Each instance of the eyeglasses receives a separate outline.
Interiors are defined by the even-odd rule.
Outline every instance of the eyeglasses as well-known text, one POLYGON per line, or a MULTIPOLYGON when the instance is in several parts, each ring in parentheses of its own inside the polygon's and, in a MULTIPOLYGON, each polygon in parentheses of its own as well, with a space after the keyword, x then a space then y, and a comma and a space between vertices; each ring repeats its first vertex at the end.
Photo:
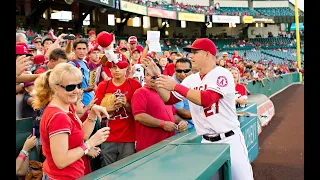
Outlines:
POLYGON ((174 70, 178 73, 182 73, 182 72, 186 73, 190 72, 191 69, 185 69, 183 70, 179 69, 174 70))
POLYGON ((33 43, 41 43, 41 41, 36 41, 33 43))
POLYGON ((80 84, 72 84, 65 86, 59 84, 55 84, 63 88, 68 92, 74 91, 73 90, 77 87, 79 89, 81 89, 82 85, 82 83, 78 83, 80 84))

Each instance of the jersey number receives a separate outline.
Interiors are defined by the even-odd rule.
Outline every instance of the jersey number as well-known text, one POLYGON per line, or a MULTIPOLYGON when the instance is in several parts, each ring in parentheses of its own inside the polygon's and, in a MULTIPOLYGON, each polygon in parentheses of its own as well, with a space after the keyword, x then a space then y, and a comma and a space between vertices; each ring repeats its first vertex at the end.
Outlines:
POLYGON ((219 113, 219 106, 217 101, 216 103, 211 106, 204 108, 204 113, 206 117, 208 117, 215 114, 219 113), (215 108, 215 112, 214 114, 214 110, 215 108))

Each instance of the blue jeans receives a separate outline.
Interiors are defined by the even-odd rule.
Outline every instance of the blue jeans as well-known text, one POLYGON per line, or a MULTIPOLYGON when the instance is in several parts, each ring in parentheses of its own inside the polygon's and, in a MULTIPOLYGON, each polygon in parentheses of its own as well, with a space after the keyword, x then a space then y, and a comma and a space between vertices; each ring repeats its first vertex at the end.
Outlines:
POLYGON ((43 170, 43 175, 42 180, 49 180, 49 178, 43 170))

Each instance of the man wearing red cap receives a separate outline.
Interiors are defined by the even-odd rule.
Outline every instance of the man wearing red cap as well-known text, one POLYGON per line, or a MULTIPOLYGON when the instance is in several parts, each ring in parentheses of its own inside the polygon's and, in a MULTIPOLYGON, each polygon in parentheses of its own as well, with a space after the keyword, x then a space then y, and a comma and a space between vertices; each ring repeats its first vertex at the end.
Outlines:
POLYGON ((130 36, 128 39, 130 49, 132 50, 136 48, 137 44, 137 42, 138 42, 136 37, 134 36, 130 36))
MULTIPOLYGON (((114 53, 118 58, 119 63, 109 62, 108 61, 108 65, 111 71, 112 75, 112 79, 107 81, 102 81, 98 86, 96 93, 95 98, 97 98, 96 104, 106 107, 109 114, 112 120, 108 120, 108 125, 112 130, 107 140, 101 146, 101 165, 102 167, 106 166, 135 153, 135 126, 131 108, 131 99, 134 93, 137 89, 141 87, 140 83, 130 78, 126 78, 126 74, 129 64, 124 54, 120 53, 114 53)), ((102 120, 102 126, 106 126, 106 120, 102 120)))
POLYGON ((233 180, 253 180, 252 168, 249 161, 248 153, 243 135, 241 131, 236 111, 235 99, 235 85, 231 72, 224 68, 216 65, 216 56, 217 50, 215 44, 209 39, 205 38, 201 38, 194 41, 192 45, 182 49, 190 53, 190 59, 192 63, 192 67, 199 68, 200 72, 189 76, 184 79, 180 85, 173 78, 160 74, 150 61, 143 61, 144 65, 151 74, 156 78, 157 90, 165 104, 173 104, 188 98, 191 113, 197 134, 202 136, 202 143, 226 143, 230 144, 231 167, 232 177, 233 180))
POLYGON ((98 45, 96 41, 96 32, 92 30, 90 30, 88 34, 89 36, 88 49, 91 49, 97 46, 98 45))

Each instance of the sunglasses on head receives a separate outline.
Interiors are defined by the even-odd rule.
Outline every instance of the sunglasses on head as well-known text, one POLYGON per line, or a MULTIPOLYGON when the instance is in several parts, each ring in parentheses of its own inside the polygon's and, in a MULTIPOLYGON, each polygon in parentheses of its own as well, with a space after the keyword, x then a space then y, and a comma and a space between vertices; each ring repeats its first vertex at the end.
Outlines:
POLYGON ((179 69, 174 70, 178 73, 182 73, 182 72, 186 73, 190 72, 191 69, 187 69, 183 70, 179 69))
POLYGON ((77 87, 79 89, 81 89, 82 85, 82 83, 78 83, 80 84, 72 84, 65 86, 58 84, 57 85, 63 88, 68 92, 72 91, 77 87))

